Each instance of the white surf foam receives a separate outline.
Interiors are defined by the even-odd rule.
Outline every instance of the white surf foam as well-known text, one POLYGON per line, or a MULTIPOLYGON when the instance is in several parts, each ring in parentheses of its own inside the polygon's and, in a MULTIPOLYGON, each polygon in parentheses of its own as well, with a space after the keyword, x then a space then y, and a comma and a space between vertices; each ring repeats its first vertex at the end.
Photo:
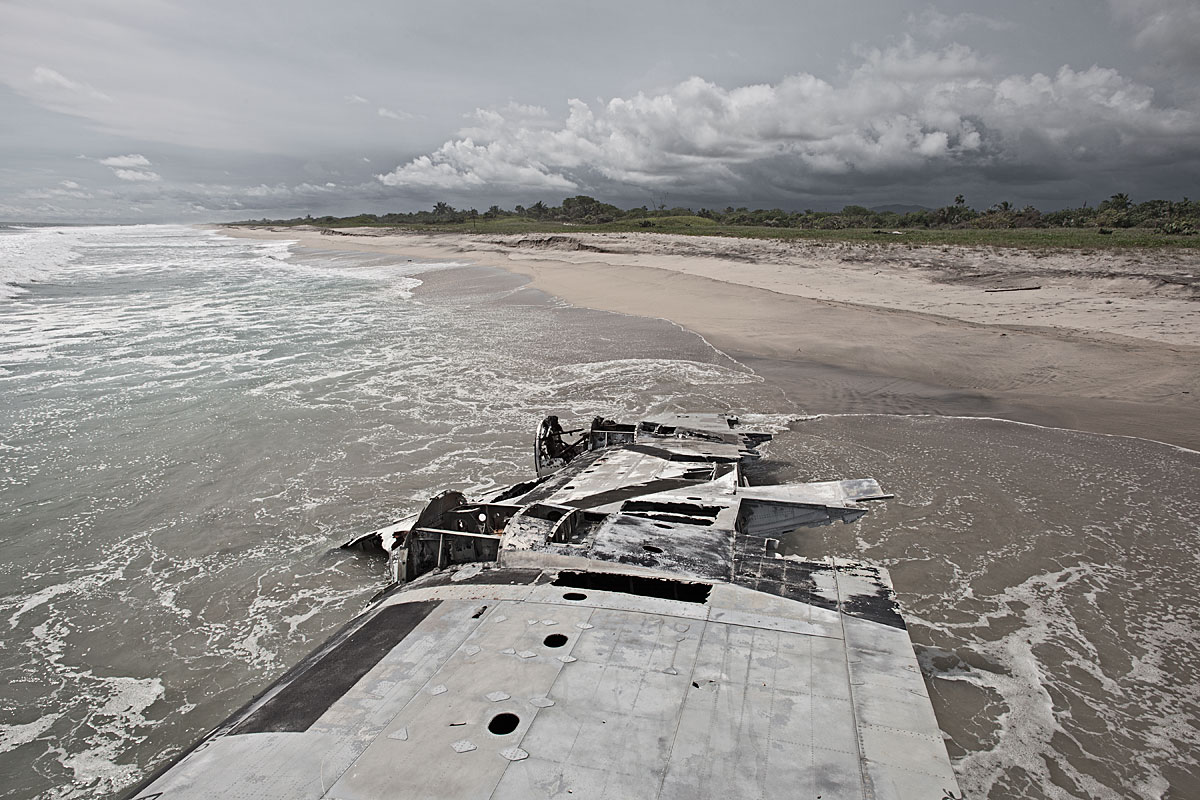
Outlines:
POLYGON ((28 291, 25 287, 30 284, 50 281, 59 276, 63 270, 77 254, 77 248, 84 229, 64 228, 24 228, 0 231, 0 297, 13 298, 28 291))
POLYGON ((4 753, 37 740, 61 717, 61 713, 44 714, 36 720, 23 724, 0 724, 0 753, 4 753))
POLYGON ((1084 436, 1092 436, 1151 443, 1189 454, 1200 454, 1200 451, 1174 444, 1157 440, 1121 434, 1113 434, 1060 427, 996 417, 929 414, 889 414, 860 412, 858 413, 821 413, 806 415, 802 419, 814 420, 826 417, 834 418, 873 417, 901 417, 960 420, 965 421, 978 420, 1002 423, 1084 436))

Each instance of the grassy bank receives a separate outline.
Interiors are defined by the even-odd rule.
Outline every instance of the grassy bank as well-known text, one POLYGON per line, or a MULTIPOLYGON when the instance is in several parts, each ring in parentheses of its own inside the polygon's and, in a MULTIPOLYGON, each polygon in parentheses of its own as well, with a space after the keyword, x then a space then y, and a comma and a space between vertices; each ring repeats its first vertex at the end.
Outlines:
POLYGON ((433 224, 367 225, 352 218, 331 223, 306 223, 311 227, 336 229, 366 227, 400 231, 491 235, 512 234, 601 233, 641 232, 789 240, 793 239, 817 242, 865 242, 918 245, 942 245, 1006 247, 1029 249, 1095 249, 1174 248, 1200 249, 1200 237, 1171 235, 1153 229, 1121 228, 1104 233, 1095 228, 931 229, 910 228, 891 230, 856 228, 833 230, 816 230, 723 224, 695 215, 623 220, 600 224, 576 224, 516 217, 433 224))

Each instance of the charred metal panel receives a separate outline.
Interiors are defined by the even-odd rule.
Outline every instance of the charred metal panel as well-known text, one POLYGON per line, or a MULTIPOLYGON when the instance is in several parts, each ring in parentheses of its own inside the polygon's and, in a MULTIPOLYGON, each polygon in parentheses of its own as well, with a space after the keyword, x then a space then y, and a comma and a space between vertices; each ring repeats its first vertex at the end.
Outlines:
POLYGON ((640 428, 648 433, 660 435, 690 435, 707 434, 724 441, 743 441, 750 449, 773 438, 770 433, 742 428, 739 418, 732 415, 720 413, 671 413, 661 415, 642 421, 640 428))
POLYGON ((608 515, 583 510, 575 507, 545 504, 536 504, 526 507, 509 521, 502 543, 503 550, 522 550, 541 549, 554 544, 583 543, 608 515))
POLYGON ((569 510, 546 505, 534 504, 525 508, 510 519, 502 540, 502 547, 507 550, 527 550, 541 548, 550 540, 557 523, 567 514, 569 510))
POLYGON ((550 533, 549 540, 559 544, 578 539, 579 532, 587 529, 585 522, 585 512, 579 509, 572 509, 557 520, 550 533))
POLYGON ((635 440, 635 434, 631 432, 592 431, 589 435, 589 441, 592 449, 601 449, 631 443, 635 440))
POLYGON ((734 543, 735 559, 733 583, 748 588, 822 608, 836 610, 845 615, 904 630, 905 626, 891 585, 878 567, 860 562, 837 559, 810 560, 796 556, 780 557, 776 551, 778 541, 740 535, 734 543))
POLYGON ((565 486, 570 484, 575 475, 591 466, 596 461, 604 456, 604 451, 593 451, 580 456, 573 461, 570 467, 543 479, 530 491, 522 496, 518 496, 511 499, 522 504, 529 504, 545 501, 565 486))
POLYGON ((733 531, 723 528, 660 522, 625 514, 613 514, 596 533, 588 557, 599 560, 636 565, 713 580, 729 581, 732 569, 731 559, 733 531))
POLYGON ((589 509, 616 503, 646 495, 690 487, 713 480, 731 471, 734 465, 718 464, 714 470, 702 469, 699 477, 664 478, 618 488, 602 492, 572 501, 572 505, 582 508, 589 509))
POLYGON ((673 524, 703 526, 711 526, 715 520, 708 518, 700 518, 666 512, 648 510, 650 511, 630 512, 626 513, 626 516, 642 518, 655 522, 669 523, 673 524))
POLYGON ((870 564, 837 560, 838 592, 842 613, 858 618, 905 630, 906 626, 889 580, 884 579, 882 569, 870 564))
POLYGON ((631 500, 624 503, 620 513, 658 521, 701 526, 712 526, 723 507, 717 506, 667 500, 631 500))
POLYGON ((479 504, 468 504, 445 511, 437 524, 423 527, 434 527, 471 533, 498 535, 504 528, 508 520, 520 509, 519 505, 496 503, 481 503, 479 504))
POLYGON ((439 605, 439 600, 388 605, 359 627, 307 659, 282 678, 282 688, 232 728, 231 734, 274 732, 301 732, 306 730, 389 652, 402 641, 439 605))
POLYGON ((477 562, 491 562, 497 559, 500 537, 488 534, 475 534, 458 531, 426 528, 414 530, 409 534, 406 544, 410 554, 412 573, 409 579, 425 573, 432 569, 458 564, 477 562))
POLYGON ((604 572, 586 572, 563 570, 551 584, 555 586, 613 592, 649 597, 653 597, 700 604, 706 603, 712 588, 709 584, 646 576, 604 572))
MULTIPOLYGON (((494 567, 485 569, 466 578, 458 577, 458 573, 446 572, 429 576, 420 582, 420 587, 431 587, 455 585, 531 585, 537 583, 544 573, 541 569, 519 568, 500 568, 494 567)), ((401 591, 404 587, 397 586, 395 591, 401 591)))
POLYGON ((883 587, 878 587, 872 594, 861 594, 852 596, 841 604, 841 611, 847 615, 876 622, 900 629, 907 629, 904 621, 898 610, 898 605, 895 600, 894 593, 883 587))
POLYGON ((435 496, 429 501, 421 512, 413 526, 414 528, 425 527, 443 527, 438 524, 441 518, 445 513, 466 503, 466 498, 462 493, 454 490, 447 490, 435 496))
POLYGON ((734 544, 734 566, 732 583, 758 591, 826 609, 838 609, 838 598, 835 591, 831 591, 813 575, 829 575, 830 564, 823 562, 809 562, 777 557, 777 540, 750 536, 739 536, 734 544))
POLYGON ((618 422, 600 417, 593 418, 588 436, 589 448, 594 450, 633 443, 636 438, 637 426, 618 422))
POLYGON ((495 503, 499 503, 518 498, 528 493, 546 479, 542 478, 523 482, 513 485, 505 489, 495 496, 491 498, 491 502, 495 503))
POLYGON ((381 554, 389 554, 401 543, 417 519, 419 515, 413 514, 382 528, 354 538, 342 544, 341 548, 381 554))
POLYGON ((522 515, 551 522, 556 522, 572 511, 570 507, 559 506, 551 504, 536 503, 528 505, 521 511, 522 515))
POLYGON ((668 461, 699 462, 730 462, 738 460, 741 456, 737 453, 716 453, 690 452, 680 449, 674 450, 648 444, 630 444, 625 448, 632 451, 654 456, 668 461))

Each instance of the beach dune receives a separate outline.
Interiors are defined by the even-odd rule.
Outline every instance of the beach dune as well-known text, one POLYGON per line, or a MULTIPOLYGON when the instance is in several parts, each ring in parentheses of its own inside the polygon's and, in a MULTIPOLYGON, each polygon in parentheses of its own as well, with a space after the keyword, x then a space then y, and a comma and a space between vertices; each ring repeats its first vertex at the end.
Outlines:
POLYGON ((1200 450, 1200 256, 1184 251, 1031 251, 991 248, 758 240, 634 233, 577 233, 498 236, 406 233, 357 228, 327 235, 313 229, 226 228, 229 234, 298 240, 303 247, 373 252, 410 259, 457 259, 502 268, 530 277, 532 286, 578 306, 669 320, 696 332, 785 392, 798 412, 901 413, 990 416, 1044 425, 1147 438, 1200 450))

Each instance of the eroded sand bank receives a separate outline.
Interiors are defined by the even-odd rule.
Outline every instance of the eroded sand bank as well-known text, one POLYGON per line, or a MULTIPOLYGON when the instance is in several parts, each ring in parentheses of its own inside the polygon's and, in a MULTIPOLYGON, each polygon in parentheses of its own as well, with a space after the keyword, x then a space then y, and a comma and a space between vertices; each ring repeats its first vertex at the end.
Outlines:
POLYGON ((980 415, 1159 440, 1200 450, 1200 256, 1191 252, 1037 251, 936 246, 912 248, 902 242, 829 244, 634 233, 503 236, 383 233, 371 228, 325 235, 313 229, 222 229, 231 235, 291 239, 311 248, 373 252, 410 259, 454 259, 501 267, 528 276, 534 286, 578 306, 668 319, 695 331, 785 390, 798 409, 807 412, 885 412, 980 415))

